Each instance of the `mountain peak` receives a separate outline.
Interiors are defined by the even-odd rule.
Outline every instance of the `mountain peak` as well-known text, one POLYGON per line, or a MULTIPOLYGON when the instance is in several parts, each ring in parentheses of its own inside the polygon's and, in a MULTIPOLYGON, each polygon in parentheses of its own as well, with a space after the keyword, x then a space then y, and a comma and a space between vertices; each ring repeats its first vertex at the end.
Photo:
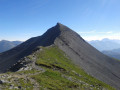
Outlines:
POLYGON ((59 27, 64 27, 66 26, 58 22, 55 27, 61 28, 59 27))
POLYGON ((61 25, 62 24, 58 22, 57 25, 61 25))
MULTIPOLYGON (((83 70, 91 75, 96 78, 112 86, 113 86, 119 90, 120 90, 120 84, 119 86, 120 80, 120 62, 106 56, 100 52, 98 51, 82 39, 82 37, 78 34, 72 30, 68 27, 59 23, 57 23, 57 25, 49 29, 41 36, 40 36, 33 38, 30 39, 18 46, 8 51, 4 52, 0 54, 0 73, 2 73, 8 71, 16 71, 23 67, 24 64, 21 65, 22 61, 24 61, 24 58, 34 53, 34 55, 36 55, 35 53, 38 51, 38 52, 42 50, 43 49, 39 50, 38 46, 39 47, 43 46, 44 47, 55 46, 57 47, 65 53, 65 56, 68 56, 73 63, 78 66, 82 68, 83 70), (37 51, 36 50, 37 48, 37 51)), ((61 61, 62 59, 56 51, 54 52, 54 49, 51 50, 55 53, 57 53, 61 61)), ((51 56, 49 60, 53 59, 52 58, 51 56)), ((53 56, 57 56, 55 55, 53 54, 53 56)), ((48 54, 51 55, 51 53, 48 54)), ((63 60, 65 60, 64 57, 63 60)), ((28 63, 27 61, 26 63, 28 63)), ((44 64, 43 65, 44 67, 44 64)))
POLYGON ((65 25, 62 24, 58 22, 55 27, 56 29, 57 30, 61 32, 64 31, 71 31, 71 29, 65 25))

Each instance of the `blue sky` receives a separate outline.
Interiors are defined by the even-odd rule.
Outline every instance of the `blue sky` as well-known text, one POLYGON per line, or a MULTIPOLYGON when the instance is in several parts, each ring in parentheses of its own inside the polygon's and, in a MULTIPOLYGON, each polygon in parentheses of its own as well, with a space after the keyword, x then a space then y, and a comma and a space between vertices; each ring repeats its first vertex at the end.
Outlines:
POLYGON ((38 36, 43 34, 46 30, 53 26, 58 22, 59 22, 69 27, 79 33, 84 39, 88 40, 92 40, 105 38, 116 39, 120 39, 120 0, 0 0, 0 40, 4 39, 13 41, 14 40, 20 40, 24 41, 32 37, 38 36))

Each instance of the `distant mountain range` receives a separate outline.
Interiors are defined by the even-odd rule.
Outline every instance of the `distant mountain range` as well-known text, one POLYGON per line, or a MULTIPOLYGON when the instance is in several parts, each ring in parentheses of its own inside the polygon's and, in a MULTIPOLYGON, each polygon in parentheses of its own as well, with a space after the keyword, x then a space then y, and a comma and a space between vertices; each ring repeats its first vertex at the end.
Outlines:
POLYGON ((120 60, 120 40, 114 39, 113 40, 105 38, 106 39, 100 40, 94 40, 87 42, 97 49, 106 55, 108 55, 109 56, 120 60))
POLYGON ((109 56, 120 60, 120 48, 118 49, 110 50, 106 51, 102 51, 103 53, 109 56))
POLYGON ((106 39, 100 40, 96 40, 88 41, 88 43, 92 45, 94 47, 100 51, 103 51, 116 49, 120 48, 120 40, 114 40, 113 38, 113 40, 105 38, 106 39))
MULTIPOLYGON (((100 40, 94 40, 87 42, 97 49, 103 53, 111 57, 118 59, 120 59, 120 40, 115 39, 117 40, 113 40, 105 38, 106 39, 100 40)), ((4 52, 13 48, 22 43, 22 41, 13 41, 3 40, 1 41, 0 42, 0 53, 3 52, 4 52)))
POLYGON ((0 42, 0 53, 8 50, 22 43, 21 41, 11 41, 3 40, 1 41, 0 42))

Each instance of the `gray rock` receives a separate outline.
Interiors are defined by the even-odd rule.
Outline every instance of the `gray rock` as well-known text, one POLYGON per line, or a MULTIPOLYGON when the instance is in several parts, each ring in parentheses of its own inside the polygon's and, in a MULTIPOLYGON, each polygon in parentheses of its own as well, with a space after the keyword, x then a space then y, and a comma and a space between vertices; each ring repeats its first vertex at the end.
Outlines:
POLYGON ((3 83, 0 79, 0 84, 4 84, 3 83))

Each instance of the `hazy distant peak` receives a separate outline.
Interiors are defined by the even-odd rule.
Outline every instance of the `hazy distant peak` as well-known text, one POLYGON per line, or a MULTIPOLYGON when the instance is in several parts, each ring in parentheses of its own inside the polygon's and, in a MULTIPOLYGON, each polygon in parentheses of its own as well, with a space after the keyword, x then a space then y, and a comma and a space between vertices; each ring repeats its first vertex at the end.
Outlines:
POLYGON ((0 42, 5 42, 9 40, 7 40, 1 40, 0 42))
POLYGON ((101 40, 103 41, 109 41, 111 39, 105 38, 103 39, 101 40))
POLYGON ((0 43, 0 53, 8 50, 22 43, 21 41, 11 41, 5 40, 1 40, 0 43))

